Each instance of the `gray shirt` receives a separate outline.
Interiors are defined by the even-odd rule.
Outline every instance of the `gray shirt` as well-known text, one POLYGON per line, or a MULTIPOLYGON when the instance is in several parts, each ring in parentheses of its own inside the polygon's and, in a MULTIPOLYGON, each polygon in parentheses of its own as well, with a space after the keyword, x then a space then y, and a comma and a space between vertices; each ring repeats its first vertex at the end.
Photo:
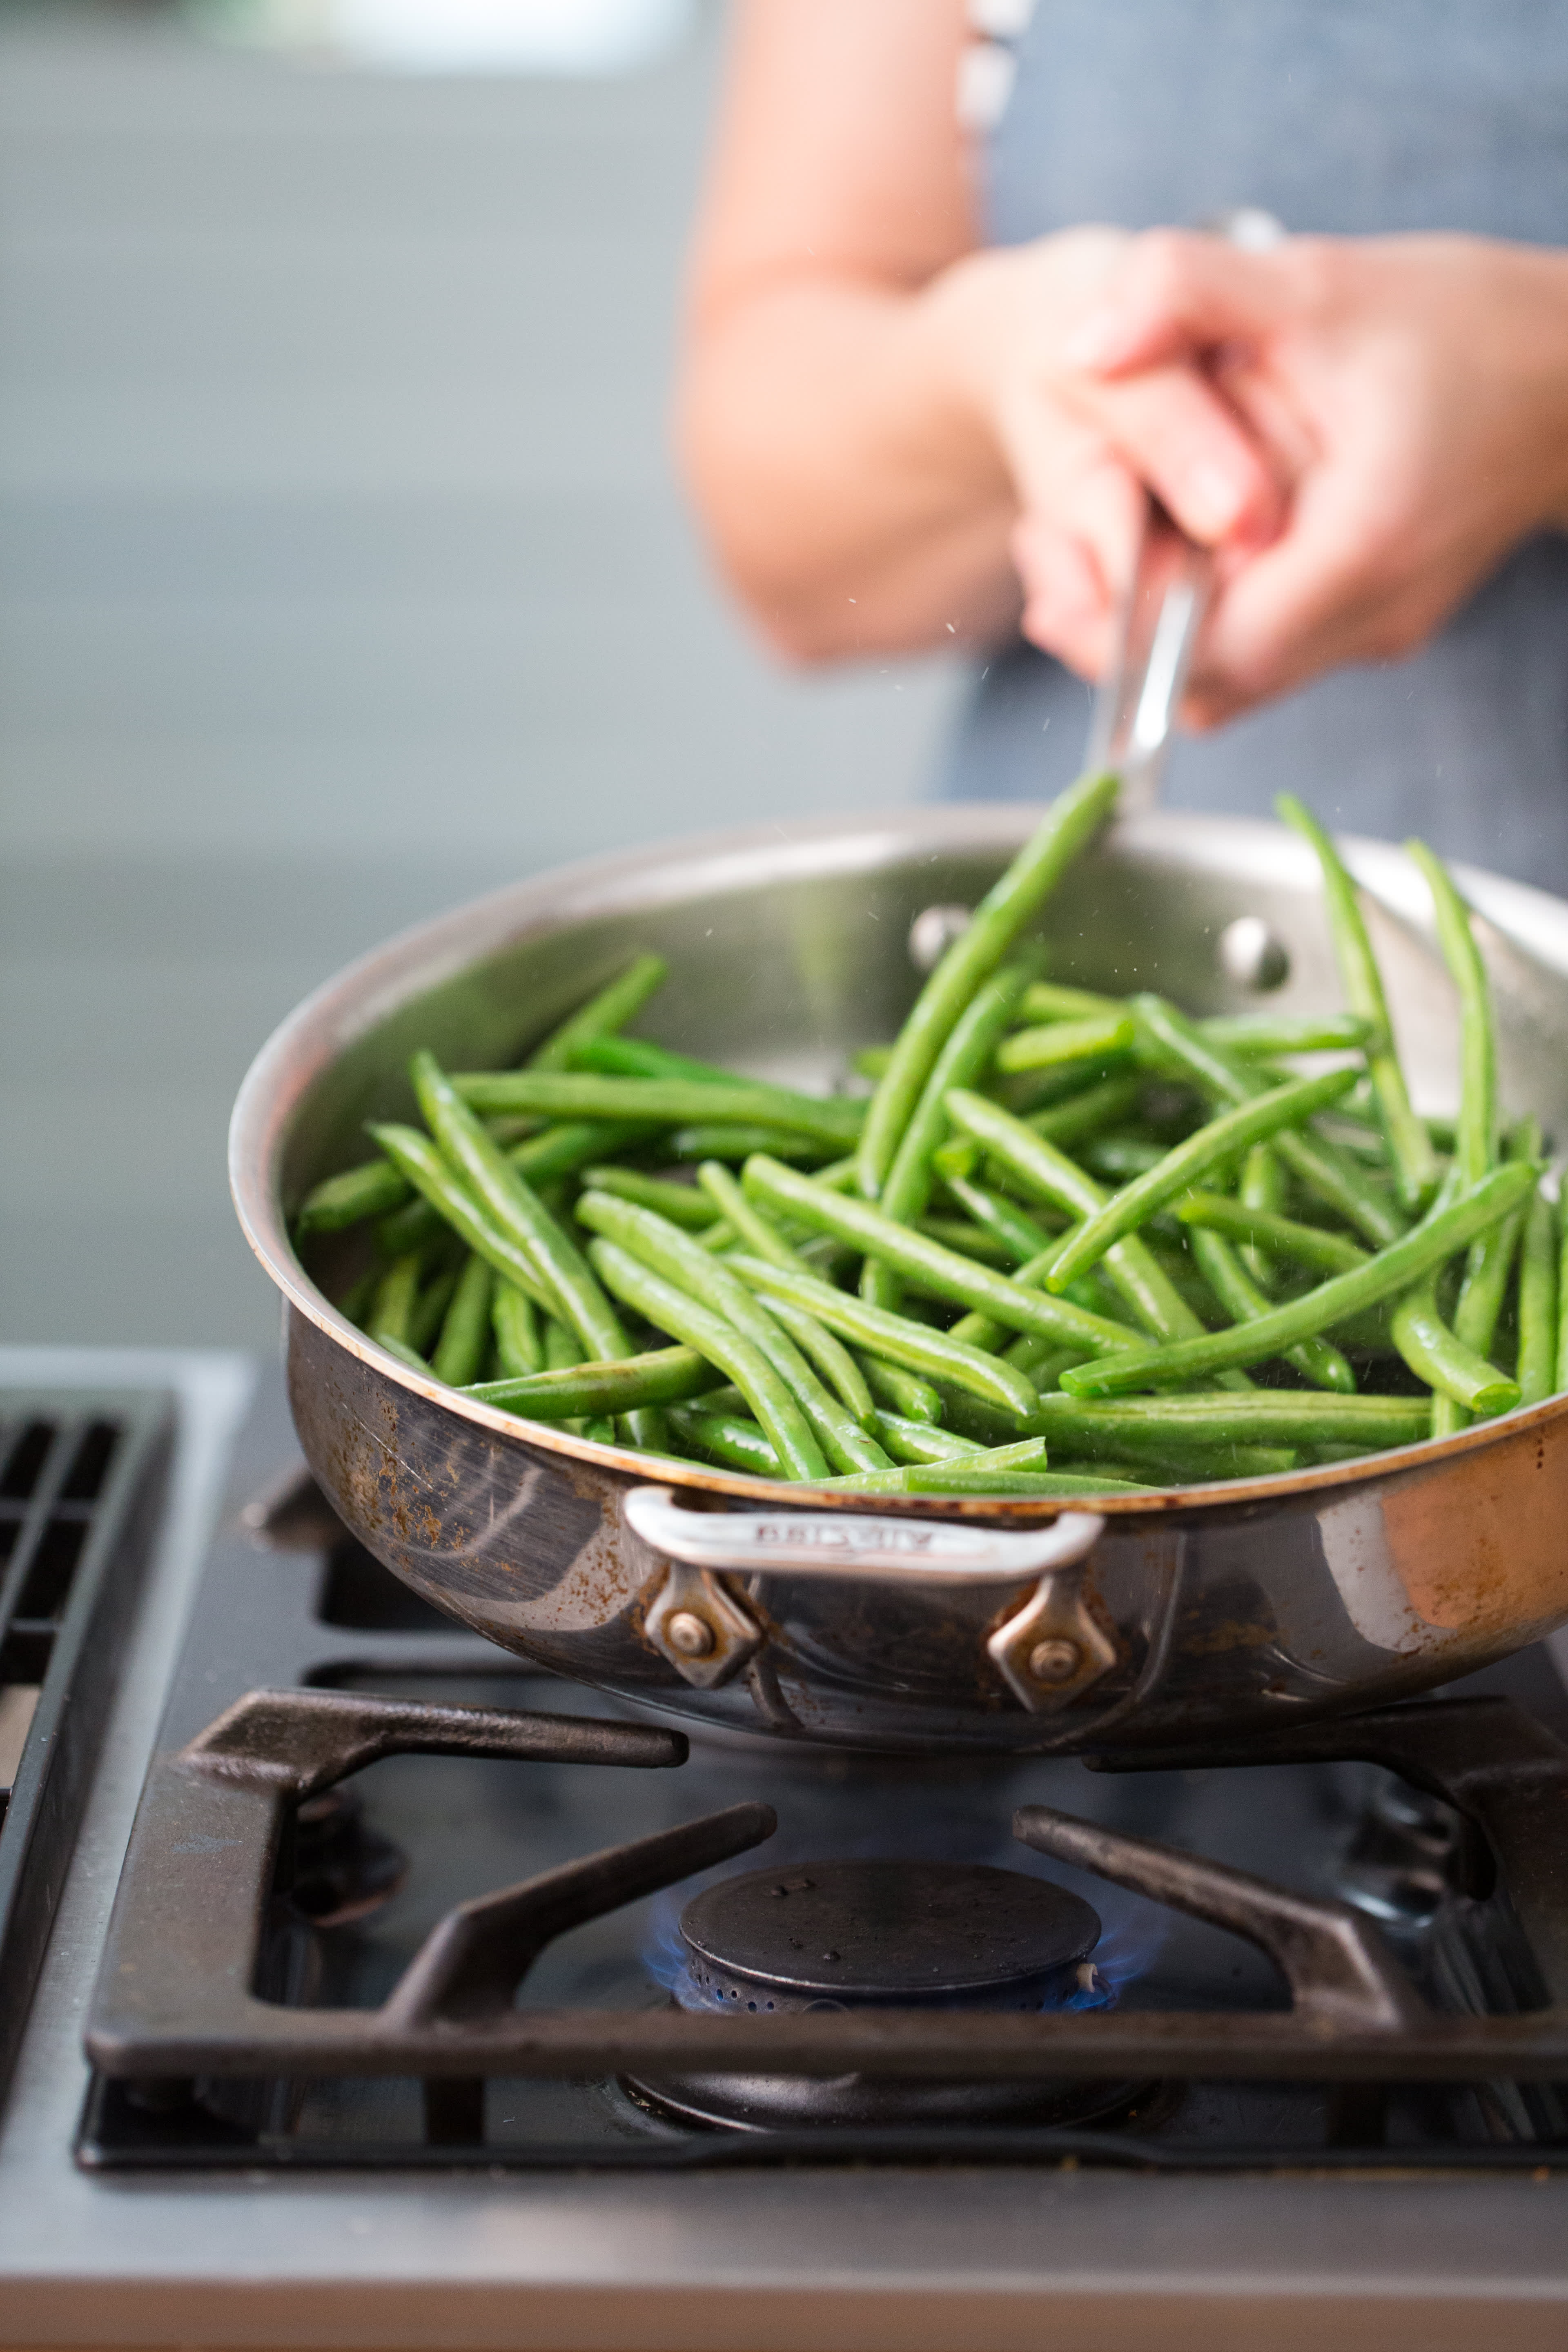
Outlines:
MULTIPOLYGON (((990 237, 1005 245, 1090 220, 1136 227, 1192 221, 1238 205, 1261 205, 1296 231, 1353 235, 1439 228, 1568 247, 1568 10, 1547 0, 1039 0, 1017 48, 1013 96, 986 143, 985 197, 990 237)), ((1295 790, 1335 826, 1397 840, 1418 832, 1450 855, 1568 892, 1568 540, 1554 532, 1527 541, 1425 650, 1407 661, 1344 669, 1208 737, 1177 742, 1163 794, 1168 806, 1264 814, 1279 789, 1295 790)), ((1047 656, 1022 644, 998 649, 981 677, 953 750, 946 789, 951 798, 1046 798, 1072 779, 1084 751, 1090 690, 1047 656)))

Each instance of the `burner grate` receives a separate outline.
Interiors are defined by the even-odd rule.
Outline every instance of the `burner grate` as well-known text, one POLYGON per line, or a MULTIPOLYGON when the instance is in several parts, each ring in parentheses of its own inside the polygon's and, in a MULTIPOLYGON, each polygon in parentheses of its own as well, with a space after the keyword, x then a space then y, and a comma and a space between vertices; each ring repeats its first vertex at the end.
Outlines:
POLYGON ((172 1402, 159 1391, 0 1391, 0 2089, 4 2086, 22 2028, 113 1685, 120 1643, 153 1526, 172 1433, 172 1402))
MULTIPOLYGON (((139 1818, 89 2025, 89 2048, 100 2073, 79 2153, 89 2164, 232 2160, 278 2137, 291 2083, 415 2078, 423 2085, 425 2159, 542 2164, 645 2161, 650 2149, 498 2146, 486 2128, 499 2085, 745 2074, 980 2084, 1047 2082, 1217 2086, 1241 2104, 1263 2087, 1303 2119, 1256 2156, 1233 2134, 1228 2162, 1310 2163, 1349 2147, 1361 2163, 1406 2164, 1420 2146, 1389 2128, 1394 2108, 1441 2085, 1568 2081, 1568 2008, 1501 2015, 1445 2014, 1428 2005, 1374 1924, 1346 1903, 1294 1895, 1262 1879, 1034 1804, 1015 1817, 1018 1840, 1247 1938, 1271 1956, 1292 1996, 1289 2010, 979 2011, 875 2007, 771 2015, 518 2006, 518 1987, 557 1937, 772 1835, 771 1807, 737 1804, 462 1904, 440 1920, 376 2009, 304 2008, 261 1997, 256 1958, 287 1812, 381 1756, 438 1753, 644 1766, 680 1762, 679 1736, 626 1724, 316 1692, 253 1692, 153 1769, 139 1818)), ((1482 1818, 1489 1842, 1534 1877, 1563 1883, 1568 1751, 1505 1699, 1417 1703, 1336 1726, 1305 1726, 1269 1743, 1268 1759, 1355 1755, 1394 1767, 1482 1818)), ((774 2156, 843 2160, 847 2145, 839 2132, 768 2134, 774 2156)), ((1486 2159, 1535 2166, 1568 2158, 1556 2134, 1486 2159)), ((945 2125, 917 2143, 929 2158, 953 2162, 973 2137, 945 2125)), ((913 2153, 918 2140, 899 2130, 858 2141, 885 2156, 913 2153)), ((1057 2153, 1092 2153, 1101 2139, 1053 2132, 1039 2140, 1057 2153)), ((1468 2166, 1484 2153, 1459 2144, 1423 2158, 1468 2166)), ((994 2153, 1026 2151, 1016 2127, 1003 2126, 994 2153)), ((1148 2141, 1133 2137, 1121 2160, 1150 2161, 1148 2141)), ((313 2160, 297 2137, 285 2161, 313 2160)))

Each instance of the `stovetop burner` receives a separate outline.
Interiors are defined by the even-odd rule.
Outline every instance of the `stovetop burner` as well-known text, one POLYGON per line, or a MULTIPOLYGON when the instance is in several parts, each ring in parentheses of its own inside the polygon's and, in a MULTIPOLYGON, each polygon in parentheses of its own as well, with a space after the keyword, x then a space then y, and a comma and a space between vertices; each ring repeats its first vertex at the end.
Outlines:
POLYGON ((1072 1995, 1095 1992, 1098 1983, 1089 1957, 1100 1935, 1100 1919, 1086 1902, 1050 1882, 985 1865, 945 1862, 850 1860, 819 1863, 788 1872, 759 1871, 731 1877, 698 1895, 681 1913, 680 1930, 697 2003, 733 2003, 752 2011, 927 2002, 1026 2010, 1063 2005, 1072 1995))
MULTIPOLYGON (((1110 2003, 1091 1958, 1101 1922, 1089 1904, 1057 1884, 987 1865, 943 1862, 849 1859, 737 1874, 710 1886, 685 1906, 679 1925, 685 1966, 673 1989, 678 2006, 763 2013, 933 2006, 1018 2011, 1110 2003)), ((695 2122, 746 2129, 1086 2121, 1128 2105, 1131 2085, 1047 2082, 937 2083, 868 2078, 853 2073, 826 2079, 758 2074, 626 2078, 629 2091, 658 2112, 695 2122)))

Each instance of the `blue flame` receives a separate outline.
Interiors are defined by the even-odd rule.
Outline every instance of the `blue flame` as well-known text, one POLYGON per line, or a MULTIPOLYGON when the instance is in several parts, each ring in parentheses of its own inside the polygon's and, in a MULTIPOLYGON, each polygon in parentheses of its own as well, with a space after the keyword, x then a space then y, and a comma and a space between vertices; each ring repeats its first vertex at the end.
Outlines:
MULTIPOLYGON (((1163 1946, 1169 1927, 1168 1915, 1152 1902, 1097 1881, 1083 1880, 1083 1888, 1101 1917, 1102 1932, 1092 1956, 1080 1965, 1073 1989, 1058 2000, 1040 2006, 1081 2011, 1115 2008, 1124 1990, 1148 1974, 1163 1946)), ((679 1916, 690 1891, 689 1886, 680 1893, 664 1892, 650 1906, 647 1933, 640 1956, 647 1975, 684 2010, 732 2013, 731 2004, 692 1971, 689 1948, 679 1930, 679 1916)), ((1083 1874, 1067 1870, 1061 1877, 1081 1878, 1083 1874)))

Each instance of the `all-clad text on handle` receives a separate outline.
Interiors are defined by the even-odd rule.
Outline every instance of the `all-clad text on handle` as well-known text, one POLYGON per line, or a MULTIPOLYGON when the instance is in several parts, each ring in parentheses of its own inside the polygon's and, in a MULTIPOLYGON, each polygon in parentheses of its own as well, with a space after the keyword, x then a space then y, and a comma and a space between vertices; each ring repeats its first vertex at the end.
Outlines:
POLYGON ((1076 1565, 1086 1558, 1104 1530, 1104 1517, 1089 1512, 1066 1512, 1042 1525, 1016 1530, 933 1520, 773 1508, 758 1512, 705 1513, 680 1508, 670 1486, 647 1486, 632 1489, 624 1499, 625 1517, 633 1533, 663 1557, 697 1568, 754 1573, 773 1568, 796 1574, 860 1574, 889 1579, 957 1583, 1008 1582, 1076 1565))

